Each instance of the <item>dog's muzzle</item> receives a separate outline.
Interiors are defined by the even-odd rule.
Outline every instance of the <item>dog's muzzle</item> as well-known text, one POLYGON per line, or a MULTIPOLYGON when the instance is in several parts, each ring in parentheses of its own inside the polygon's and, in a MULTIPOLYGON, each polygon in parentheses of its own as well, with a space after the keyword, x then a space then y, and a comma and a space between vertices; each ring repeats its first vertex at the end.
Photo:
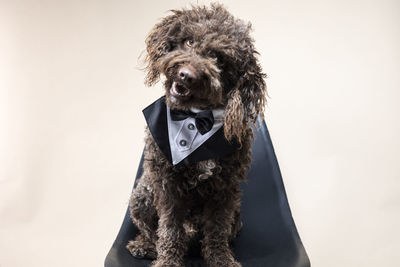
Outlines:
POLYGON ((176 78, 172 84, 170 90, 170 94, 175 97, 178 98, 183 98, 188 97, 191 93, 193 84, 194 85, 197 81, 198 83, 198 76, 194 68, 189 65, 182 65, 184 66, 180 66, 177 72, 176 78))

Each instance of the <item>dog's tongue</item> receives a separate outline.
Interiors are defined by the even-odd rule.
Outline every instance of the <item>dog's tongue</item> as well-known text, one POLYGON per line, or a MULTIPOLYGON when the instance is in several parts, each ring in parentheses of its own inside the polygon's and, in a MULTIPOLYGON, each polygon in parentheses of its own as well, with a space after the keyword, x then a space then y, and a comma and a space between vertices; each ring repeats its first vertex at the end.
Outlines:
POLYGON ((172 87, 171 85, 170 91, 171 95, 175 97, 184 97, 188 95, 189 94, 189 90, 181 84, 177 83, 178 82, 173 82, 172 87))

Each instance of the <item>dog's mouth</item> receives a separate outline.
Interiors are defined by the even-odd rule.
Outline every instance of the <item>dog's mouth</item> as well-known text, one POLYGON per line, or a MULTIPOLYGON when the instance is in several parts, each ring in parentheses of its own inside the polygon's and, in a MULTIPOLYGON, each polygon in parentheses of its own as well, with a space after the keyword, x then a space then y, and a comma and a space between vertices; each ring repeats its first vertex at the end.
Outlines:
POLYGON ((169 91, 171 96, 172 96, 179 99, 180 98, 187 98, 190 94, 190 90, 185 86, 182 83, 174 81, 171 86, 169 91))

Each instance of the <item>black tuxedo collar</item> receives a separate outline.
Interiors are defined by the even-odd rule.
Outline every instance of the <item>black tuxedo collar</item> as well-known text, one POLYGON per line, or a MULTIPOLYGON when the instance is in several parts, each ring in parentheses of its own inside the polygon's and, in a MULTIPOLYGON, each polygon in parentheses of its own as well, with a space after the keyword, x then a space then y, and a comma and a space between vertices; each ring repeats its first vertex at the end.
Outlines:
MULTIPOLYGON (((162 152, 172 165, 172 158, 170 148, 167 117, 167 108, 165 102, 165 97, 161 97, 142 111, 144 115, 151 134, 162 152)), ((178 165, 183 164, 187 165, 196 163, 197 162, 213 158, 220 158, 229 155, 239 147, 236 141, 231 142, 227 141, 224 136, 224 130, 222 126, 218 131, 209 138, 204 143, 178 164, 178 165)))

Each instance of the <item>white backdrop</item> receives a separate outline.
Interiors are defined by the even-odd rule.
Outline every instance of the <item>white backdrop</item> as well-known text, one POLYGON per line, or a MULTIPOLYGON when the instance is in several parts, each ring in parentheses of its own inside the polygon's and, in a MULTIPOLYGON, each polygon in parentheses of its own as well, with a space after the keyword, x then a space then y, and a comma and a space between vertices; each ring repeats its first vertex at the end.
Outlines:
MULTIPOLYGON (((144 121, 140 111, 162 94, 161 86, 145 88, 138 58, 144 49, 144 38, 153 25, 171 9, 187 6, 189 1, 100 1, 0 0, 0 267, 101 266, 121 224, 143 146, 144 121)), ((400 166, 399 162, 400 138, 400 2, 384 0, 366 1, 224 1, 229 10, 238 17, 252 22, 256 43, 265 72, 270 96, 266 117, 281 168, 294 218, 313 267, 355 267, 398 266, 400 262, 399 250, 400 166)))

